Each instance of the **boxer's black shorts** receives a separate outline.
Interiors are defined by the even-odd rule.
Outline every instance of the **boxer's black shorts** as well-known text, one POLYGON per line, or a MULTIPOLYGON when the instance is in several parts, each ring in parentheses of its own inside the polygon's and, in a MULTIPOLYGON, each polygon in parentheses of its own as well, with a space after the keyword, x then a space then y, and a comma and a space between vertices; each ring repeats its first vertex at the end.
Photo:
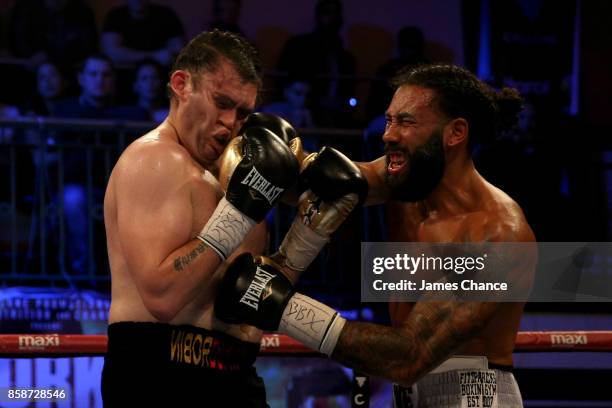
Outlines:
POLYGON ((244 342, 225 334, 191 326, 177 326, 158 323, 123 322, 111 324, 108 329, 108 348, 102 375, 102 396, 105 407, 141 406, 196 407, 266 407, 266 395, 263 381, 257 374, 253 364, 259 350, 259 344, 244 342))

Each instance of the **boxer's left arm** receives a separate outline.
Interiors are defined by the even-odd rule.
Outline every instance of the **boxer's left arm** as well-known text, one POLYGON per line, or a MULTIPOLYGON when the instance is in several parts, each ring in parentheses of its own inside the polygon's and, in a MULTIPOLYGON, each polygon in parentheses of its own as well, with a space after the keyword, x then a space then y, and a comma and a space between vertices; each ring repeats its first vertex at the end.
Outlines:
MULTIPOLYGON (((485 328, 494 317, 500 306, 498 302, 470 302, 457 300, 437 301, 426 300, 417 302, 398 328, 360 322, 348 322, 340 335, 332 357, 336 360, 368 374, 389 379, 403 385, 410 385, 447 359, 462 346, 485 328)), ((485 271, 514 284, 527 287, 531 284, 537 256, 525 250, 524 246, 509 249, 498 264, 492 262, 485 271)), ((467 242, 531 242, 535 239, 529 228, 512 226, 493 220, 471 228, 463 238, 467 242)), ((488 280, 481 275, 479 279, 488 280)))
POLYGON ((385 179, 386 169, 386 158, 383 156, 371 162, 353 162, 355 166, 359 169, 363 178, 367 181, 367 194, 363 203, 364 206, 376 205, 385 203, 390 200, 391 192, 385 179))
POLYGON ((498 308, 496 303, 458 302, 454 301, 417 303, 401 328, 368 323, 347 321, 331 308, 311 298, 295 292, 291 283, 279 266, 264 258, 254 258, 248 254, 243 254, 230 266, 220 287, 220 294, 217 298, 215 312, 222 321, 233 323, 246 323, 270 331, 278 331, 294 338, 311 348, 322 352, 345 365, 349 366, 367 374, 388 379, 407 386, 449 357, 451 353, 485 326, 498 308), (260 290, 264 284, 266 289, 260 290))
POLYGON ((220 292, 215 305, 215 312, 218 318, 229 323, 246 323, 270 331, 278 331, 294 338, 311 348, 319 351, 346 365, 368 374, 385 378, 404 385, 409 385, 450 356, 452 352, 486 326, 499 306, 495 303, 461 302, 454 301, 417 303, 401 327, 395 328, 376 324, 347 321, 333 309, 313 299, 296 292, 280 266, 265 258, 254 258, 249 254, 243 254, 230 266, 220 286, 220 292))
POLYGON ((490 302, 468 302, 447 301, 443 302, 420 302, 416 304, 408 317, 399 328, 361 322, 346 322, 331 357, 343 364, 370 375, 386 378, 399 384, 408 386, 447 359, 461 346, 486 326, 497 310, 499 304, 490 302))
MULTIPOLYGON (((222 286, 223 302, 216 304, 216 313, 222 319, 233 322, 246 322, 266 330, 275 330, 288 335, 346 365, 371 375, 382 377, 403 385, 410 385, 445 360, 486 326, 496 313, 500 304, 492 302, 465 302, 454 300, 439 302, 428 301, 418 302, 399 328, 360 322, 348 322, 333 309, 313 299, 295 292, 289 280, 277 265, 264 259, 257 259, 244 255, 231 265, 222 286)), ((532 260, 522 256, 514 268, 519 275, 527 268, 533 268, 532 260)), ((497 241, 519 241, 518 237, 511 239, 505 234, 505 238, 497 241)))

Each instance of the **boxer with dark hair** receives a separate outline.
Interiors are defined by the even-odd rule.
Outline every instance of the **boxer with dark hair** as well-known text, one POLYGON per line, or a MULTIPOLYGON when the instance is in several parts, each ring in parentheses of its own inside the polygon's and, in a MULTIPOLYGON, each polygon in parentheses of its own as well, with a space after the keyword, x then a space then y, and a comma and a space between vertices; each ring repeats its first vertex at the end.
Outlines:
MULTIPOLYGON (((357 370, 394 381, 396 406, 404 407, 417 402, 431 406, 459 407, 464 402, 456 369, 475 367, 453 358, 457 354, 472 356, 471 364, 482 364, 484 356, 489 361, 475 370, 474 385, 483 379, 495 379, 495 406, 506 407, 522 406, 520 392, 511 372, 513 350, 524 303, 445 301, 389 304, 393 326, 347 321, 331 308, 294 291, 289 278, 294 272, 290 263, 279 264, 244 253, 230 265, 223 282, 215 313, 223 320, 253 324, 265 329, 283 332, 357 370), (240 301, 256 275, 263 273, 271 275, 264 292, 267 296, 252 300, 259 305, 257 309, 240 301), (301 315, 294 310, 307 310, 315 315, 307 321, 317 321, 319 330, 310 330, 296 320, 301 315), (417 384, 418 393, 407 392, 404 388, 417 384), (437 373, 429 373, 437 367, 437 373)), ((397 88, 386 114, 385 157, 373 162, 359 165, 369 184, 368 203, 381 202, 391 197, 405 202, 395 206, 393 239, 401 241, 442 242, 533 242, 535 238, 518 204, 503 192, 486 181, 477 171, 471 157, 471 146, 484 138, 490 138, 516 123, 522 103, 518 93, 511 89, 495 91, 464 69, 448 65, 434 65, 414 68, 399 75, 396 82, 397 88)), ((522 254, 509 261, 518 275, 531 275, 535 266, 535 258, 522 254)))
POLYGON ((254 108, 261 85, 260 65, 254 48, 236 35, 218 30, 197 35, 179 54, 168 83, 171 96, 169 116, 155 129, 139 138, 126 148, 113 169, 105 195, 104 214, 111 274, 112 294, 108 333, 109 343, 102 376, 102 393, 105 406, 191 406, 199 400, 203 406, 266 406, 265 389, 253 366, 262 333, 254 328, 226 325, 213 318, 213 307, 217 285, 228 260, 245 250, 261 254, 265 249, 265 227, 260 223, 285 190, 297 182, 299 163, 281 136, 262 126, 253 127, 237 133, 254 108))

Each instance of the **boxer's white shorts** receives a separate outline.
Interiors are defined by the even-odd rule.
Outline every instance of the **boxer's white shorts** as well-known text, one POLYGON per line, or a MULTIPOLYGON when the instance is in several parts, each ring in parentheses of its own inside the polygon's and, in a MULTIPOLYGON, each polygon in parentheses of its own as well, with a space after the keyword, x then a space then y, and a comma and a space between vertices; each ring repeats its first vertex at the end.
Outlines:
POLYGON ((410 388, 394 386, 394 407, 399 408, 466 408, 470 407, 479 408, 523 408, 522 399, 518 385, 511 372, 495 369, 489 369, 486 357, 476 356, 457 356, 447 360, 420 380, 410 388))

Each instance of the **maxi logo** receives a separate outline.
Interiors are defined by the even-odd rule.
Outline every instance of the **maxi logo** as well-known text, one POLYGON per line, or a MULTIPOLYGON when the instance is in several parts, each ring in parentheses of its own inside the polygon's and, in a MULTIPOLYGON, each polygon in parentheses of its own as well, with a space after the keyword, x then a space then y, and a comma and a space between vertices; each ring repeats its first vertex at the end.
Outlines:
POLYGON ((258 267, 254 277, 246 291, 240 300, 240 302, 258 311, 260 297, 264 301, 271 293, 271 288, 266 289, 266 285, 277 275, 268 272, 258 267), (262 298, 262 292, 266 291, 262 298))
POLYGON ((551 334, 551 340, 552 344, 565 344, 569 345, 580 344, 587 344, 588 340, 586 335, 582 334, 567 334, 563 335, 559 334, 551 334))
POLYGON ((259 173, 254 166, 240 183, 248 186, 257 191, 264 196, 271 206, 276 199, 284 190, 283 188, 277 187, 270 182, 264 177, 259 173))
POLYGON ((263 337, 262 336, 260 345, 262 348, 266 348, 271 347, 276 348, 280 347, 280 340, 278 336, 279 335, 268 335, 263 337))
POLYGON ((18 338, 19 349, 23 350, 34 349, 43 349, 50 346, 59 346, 60 342, 59 337, 56 333, 52 335, 38 336, 31 336, 25 335, 18 338))

